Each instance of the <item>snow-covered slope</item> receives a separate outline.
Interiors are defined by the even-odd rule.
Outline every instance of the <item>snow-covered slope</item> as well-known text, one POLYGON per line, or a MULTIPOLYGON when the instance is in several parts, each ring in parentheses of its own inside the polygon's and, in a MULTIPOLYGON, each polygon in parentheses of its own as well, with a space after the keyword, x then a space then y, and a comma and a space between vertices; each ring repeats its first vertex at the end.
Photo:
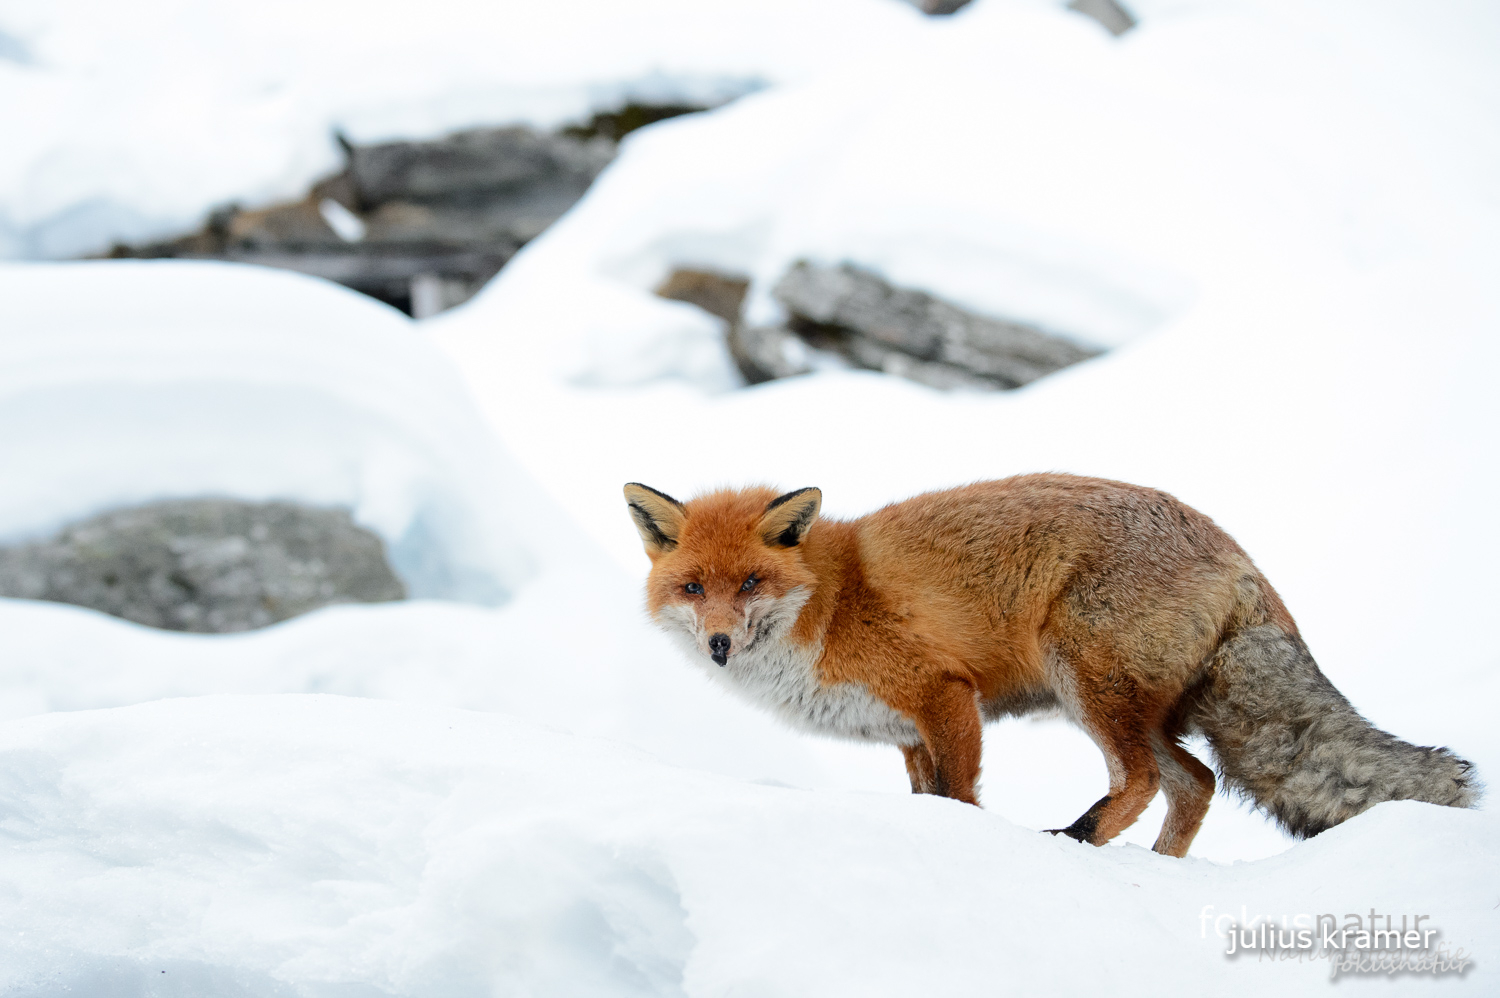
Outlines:
MULTIPOLYGON (((346 503, 398 547, 418 522, 444 557, 490 574, 512 597, 498 607, 437 602, 333 608, 250 635, 167 635, 69 607, 0 600, 0 992, 18 995, 738 995, 1324 992, 1328 965, 1225 958, 1221 918, 1364 912, 1423 917, 1478 963, 1434 988, 1490 993, 1500 893, 1494 813, 1389 803, 1300 845, 1222 798, 1184 862, 1151 855, 1161 803, 1105 850, 1036 833, 1069 821, 1104 790, 1105 768, 1087 737, 1058 721, 1008 722, 987 731, 982 810, 907 794, 898 753, 796 735, 705 684, 643 619, 638 585, 646 567, 618 489, 632 479, 675 493, 756 480, 823 487, 829 515, 852 515, 927 488, 1045 468, 1122 478, 1168 489, 1224 524, 1278 586, 1328 676, 1376 723, 1412 741, 1448 744, 1494 782, 1500 746, 1487 706, 1500 687, 1486 628, 1495 600, 1499 290, 1496 24, 1488 4, 1139 2, 1142 26, 1117 42, 1054 5, 983 0, 951 20, 923 22, 893 3, 833 63, 714 113, 641 131, 588 197, 471 304, 424 326, 308 279, 225 267, 117 264, 0 268, 0 538, 39 531, 105 504, 202 490, 346 503), (1013 394, 945 395, 877 375, 840 371, 740 390, 714 321, 649 289, 674 264, 748 272, 757 318, 771 314, 765 286, 798 256, 855 261, 984 311, 1043 322, 1116 349, 1013 394)), ((794 66, 801 42, 727 17, 721 48, 703 47, 704 80, 743 71, 727 53, 736 30, 794 66)), ((223 172, 205 160, 203 185, 251 198, 276 171, 223 172)), ((366 60, 371 41, 352 28, 345 53, 323 33, 331 59, 366 60)), ((1 180, 9 204, 47 203, 1 180)), ((204 108, 240 107, 209 86, 204 108)), ((462 37, 452 66, 485 46, 462 37)))
MULTIPOLYGON (((1273 922, 1327 913, 1425 914, 1451 952, 1485 953, 1493 943, 1500 833, 1495 815, 1391 803, 1280 858, 1228 869, 1200 860, 1170 860, 1138 848, 1101 850, 1018 827, 995 814, 936 797, 807 791, 741 782, 668 766, 618 746, 562 735, 510 718, 330 697, 219 697, 32 718, 0 730, 0 785, 8 801, 0 822, 8 847, 0 857, 0 986, 7 994, 296 995, 850 995, 1095 993, 1104 980, 1115 993, 1327 993, 1327 964, 1227 959, 1213 920, 1224 913, 1273 922)), ((1482 963, 1461 983, 1481 985, 1482 963)))

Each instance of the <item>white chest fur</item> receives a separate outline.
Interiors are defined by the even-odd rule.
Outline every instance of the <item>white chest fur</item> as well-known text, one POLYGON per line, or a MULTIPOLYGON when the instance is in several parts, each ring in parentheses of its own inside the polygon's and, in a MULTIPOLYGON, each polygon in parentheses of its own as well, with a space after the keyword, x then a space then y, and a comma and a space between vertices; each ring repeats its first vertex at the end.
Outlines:
POLYGON ((821 655, 820 646, 800 646, 783 637, 768 637, 743 653, 732 656, 722 668, 704 655, 690 639, 680 641, 687 655, 717 683, 726 684, 739 695, 770 710, 795 727, 815 733, 865 741, 902 745, 916 745, 922 740, 911 720, 868 692, 861 683, 822 684, 816 663, 821 655))

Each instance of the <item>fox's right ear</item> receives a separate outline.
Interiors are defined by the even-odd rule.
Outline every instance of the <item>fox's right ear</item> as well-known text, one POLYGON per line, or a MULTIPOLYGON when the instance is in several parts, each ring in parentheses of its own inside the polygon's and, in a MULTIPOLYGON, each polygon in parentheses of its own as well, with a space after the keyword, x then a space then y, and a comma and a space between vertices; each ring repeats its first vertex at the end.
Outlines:
POLYGON ((663 493, 638 483, 629 483, 624 486, 624 495, 648 556, 653 559, 675 548, 686 516, 686 510, 682 503, 663 493))

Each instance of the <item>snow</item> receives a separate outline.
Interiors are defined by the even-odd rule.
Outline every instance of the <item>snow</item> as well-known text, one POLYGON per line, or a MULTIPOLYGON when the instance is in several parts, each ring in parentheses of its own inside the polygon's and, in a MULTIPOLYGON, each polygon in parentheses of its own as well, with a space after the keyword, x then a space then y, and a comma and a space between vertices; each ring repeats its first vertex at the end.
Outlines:
POLYGON ((516 526, 534 488, 497 447, 449 366, 394 309, 328 283, 289 273, 219 264, 163 261, 0 266, 0 299, 6 302, 6 322, 0 329, 0 463, 8 472, 0 500, 0 537, 11 540, 43 535, 70 521, 113 507, 165 498, 221 494, 256 500, 287 499, 352 509, 355 519, 386 539, 396 569, 413 595, 496 603, 533 573, 540 553, 516 526))
POLYGON ((197 227, 210 207, 232 201, 254 205, 301 195, 310 182, 341 167, 335 131, 357 141, 433 137, 456 128, 524 122, 548 128, 633 100, 715 104, 768 84, 804 78, 828 62, 828 50, 846 46, 867 51, 897 44, 920 24, 921 14, 896 0, 651 0, 624 5, 607 0, 550 0, 546 3, 439 0, 416 6, 395 1, 271 0, 234 2, 62 0, 44 5, 4 0, 0 9, 0 86, 0 117, 7 139, 0 147, 0 258, 55 258, 107 250, 112 241, 138 241, 197 227))
MULTIPOLYGON (((1480 553, 1493 551, 1493 532, 1469 527, 1486 521, 1496 467, 1475 432, 1494 423, 1495 297, 1496 149, 1489 123, 1499 87, 1457 48, 1441 61, 1430 51, 1464 25, 1493 29, 1488 13, 1454 4, 1416 15, 1397 5, 1355 18, 1332 53, 1318 47, 1350 8, 1319 4, 1316 30, 1298 30, 1307 13, 1276 20, 1248 5, 1210 5, 1155 32, 1148 23, 1109 49, 1085 21, 1024 6, 978 4, 897 66, 846 66, 801 87, 768 91, 698 119, 664 123, 638 135, 576 210, 522 253, 476 301, 427 325, 460 367, 497 432, 577 521, 625 566, 644 569, 636 538, 619 528, 617 482, 636 480, 683 494, 728 481, 820 485, 831 513, 853 515, 927 487, 1053 468, 1150 483, 1174 492, 1228 526, 1279 586, 1315 641, 1353 642, 1348 660, 1493 662, 1463 631, 1393 623, 1384 606, 1453 619, 1482 619, 1488 597, 1480 553), (1118 350, 1009 396, 947 396, 879 376, 840 372, 707 397, 693 385, 731 383, 715 322, 648 290, 675 263, 752 273, 759 300, 790 259, 814 252, 871 266, 949 297, 973 302, 985 293, 997 315, 1037 316, 1002 288, 973 289, 969 271, 916 280, 884 254, 908 242, 910 220, 941 197, 954 211, 932 213, 921 237, 955 254, 988 239, 985 218, 1002 215, 1092 246, 1125 245, 1194 290, 1118 350), (941 110, 955 92, 985 129, 892 129, 890 104, 941 110), (573 441, 590 440, 594 460, 560 463, 549 456, 573 441), (849 191, 875 187, 870 175, 892 176, 881 211, 849 191), (512 433, 524 411, 554 412, 547 425, 512 433), (955 76, 998 76, 992 87, 957 87, 955 76), (1407 101, 1386 100, 1407 79, 1421 80, 1407 101), (622 407, 651 418, 618 420, 622 407)), ((1029 248, 1037 267, 1054 258, 1054 240, 1029 248)))
MULTIPOLYGON (((1328 965, 1226 958, 1214 919, 1359 912, 1423 915, 1477 963, 1434 988, 1488 993, 1500 886, 1495 813, 1387 803, 1304 844, 1220 797, 1186 861, 1150 854, 1163 804, 1102 850, 1035 832, 1068 823, 1105 789, 1104 764, 1086 736, 1058 721, 1007 722, 987 730, 982 810, 909 793, 897 752, 800 736, 703 682, 640 611, 645 562, 618 489, 633 479, 682 496, 723 483, 822 487, 827 515, 855 515, 931 487, 1048 468, 1136 481, 1169 490, 1226 526, 1278 587, 1328 677, 1376 724, 1418 744, 1447 744, 1494 781, 1500 742, 1487 710, 1500 688, 1487 626, 1494 602, 1497 370, 1500 87, 1492 6, 1140 0, 1141 27, 1118 40, 1053 5, 983 0, 951 19, 922 21, 897 4, 720 5, 644 42, 687 8, 655 4, 594 74, 561 38, 584 39, 602 9, 569 3, 515 21, 516 80, 558 51, 554 90, 529 91, 473 69, 494 37, 376 18, 339 24, 313 5, 280 64, 254 46, 288 18, 275 7, 181 5, 159 22, 80 4, 0 9, 0 26, 78 95, 123 78, 118 148, 150 148, 146 95, 192 65, 230 89, 200 88, 203 114, 223 123, 173 140, 200 157, 192 179, 154 207, 128 155, 79 167, 69 195, 49 203, 0 170, 0 203, 45 212, 118 184, 118 204, 159 220, 215 197, 254 198, 298 173, 276 159, 353 107, 375 135, 533 115, 646 79, 778 82, 722 109, 637 132, 586 198, 466 306, 421 324, 329 284, 250 268, 165 262, 0 266, 0 539, 32 536, 115 503, 207 493, 343 504, 386 539, 421 600, 334 608, 243 636, 170 635, 66 606, 0 600, 0 993, 23 995, 947 994, 1008 989, 1019 993, 1326 992, 1328 965), (675 265, 750 274, 756 318, 776 318, 768 287, 795 258, 857 263, 985 312, 1034 321, 1111 351, 1011 394, 944 394, 871 373, 835 371, 744 389, 724 352, 718 321, 649 291, 675 265), (313 60, 370 68, 401 29, 417 38, 390 79, 350 76, 314 100, 313 60), (95 56, 138 68, 151 30, 167 56, 149 73, 83 72, 95 56), (317 123, 299 134, 261 100, 317 123), (263 139, 267 164, 226 162, 263 139), (282 97, 255 96, 267 73, 288 83, 282 97), (266 132, 233 131, 260 107, 266 132), (839 57, 815 59, 839 28, 839 57)), ((47 134, 80 143, 92 118, 62 115, 47 134)), ((0 63, 0 82, 44 70, 0 63)))
POLYGON ((1142 849, 1104 850, 1036 834, 995 814, 933 797, 807 791, 746 783, 668 766, 616 745, 564 735, 507 717, 325 696, 176 699, 105 712, 44 715, 7 726, 0 739, 9 806, 0 827, 12 842, 0 864, 14 893, 0 900, 0 984, 10 993, 477 995, 515 993, 600 995, 961 993, 1003 985, 1020 993, 1080 993, 1117 974, 1125 991, 1139 991, 1120 967, 1150 968, 1150 989, 1197 988, 1218 973, 1247 990, 1317 995, 1329 986, 1324 967, 1243 959, 1227 967, 1205 916, 1243 908, 1263 918, 1378 908, 1383 913, 1441 912, 1442 940, 1473 955, 1492 938, 1491 891, 1498 856, 1495 816, 1391 803, 1274 861, 1225 869, 1203 860, 1167 861, 1142 849), (1395 847, 1404 861, 1388 877, 1372 877, 1395 847))
MULTIPOLYGON (((1405 8, 1198 6, 1110 45, 1089 23, 1037 7, 982 3, 892 59, 852 60, 807 83, 753 95, 715 113, 642 131, 576 210, 520 255, 476 301, 425 326, 455 360, 508 448, 613 558, 639 577, 647 567, 634 534, 622 529, 618 483, 639 480, 681 497, 728 482, 820 487, 832 515, 855 515, 922 490, 1034 470, 1061 470, 1155 484, 1211 514, 1247 548, 1287 600, 1325 671, 1375 723, 1421 743, 1447 743, 1488 771, 1497 745, 1479 709, 1497 660, 1471 625, 1491 615, 1493 449, 1485 442, 1500 413, 1489 386, 1500 302, 1491 286, 1500 209, 1491 183, 1496 76, 1473 43, 1446 44, 1466 31, 1497 35, 1488 11, 1454 5, 1413 15, 1405 8), (752 318, 776 318, 766 290, 795 258, 854 262, 993 314, 1030 320, 1116 350, 1008 396, 945 395, 876 375, 839 371, 737 391, 716 322, 648 292, 675 265, 752 275, 752 318), (591 460, 559 463, 552 454, 588 439, 591 460), (524 411, 554 412, 547 425, 514 432, 524 411)), ((1068 782, 1075 802, 1099 784, 1097 753, 1050 724, 1010 724, 988 730, 984 800, 1030 827, 1055 826, 1068 782)), ((1219 800, 1193 852, 1220 860, 1260 858, 1288 848, 1284 838, 1219 800)), ((1162 813, 1153 809, 1121 838, 1149 846, 1162 813)))

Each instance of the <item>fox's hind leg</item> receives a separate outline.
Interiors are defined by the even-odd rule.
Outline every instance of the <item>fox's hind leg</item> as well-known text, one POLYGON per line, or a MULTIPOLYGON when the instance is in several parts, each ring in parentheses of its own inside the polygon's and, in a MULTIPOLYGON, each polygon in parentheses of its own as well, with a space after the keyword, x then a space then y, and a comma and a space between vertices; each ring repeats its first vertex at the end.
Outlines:
POLYGON ((1150 733, 1159 729, 1162 713, 1141 698, 1136 684, 1126 671, 1107 662, 1075 670, 1072 686, 1061 698, 1076 722, 1083 727, 1104 755, 1110 780, 1109 792, 1067 828, 1048 830, 1100 846, 1134 823, 1158 792, 1161 780, 1150 733))
POLYGON ((1160 776, 1150 748, 1136 744, 1121 744, 1119 739, 1101 742, 1096 736, 1110 773, 1110 792, 1099 800, 1067 828, 1047 830, 1055 834, 1063 834, 1094 845, 1102 845, 1135 822, 1158 792, 1160 776))
POLYGON ((1156 852, 1176 857, 1185 856, 1209 808, 1215 788, 1215 779, 1212 770, 1188 752, 1169 735, 1157 735, 1153 748, 1163 787, 1168 803, 1168 812, 1159 836, 1153 848, 1156 852))

